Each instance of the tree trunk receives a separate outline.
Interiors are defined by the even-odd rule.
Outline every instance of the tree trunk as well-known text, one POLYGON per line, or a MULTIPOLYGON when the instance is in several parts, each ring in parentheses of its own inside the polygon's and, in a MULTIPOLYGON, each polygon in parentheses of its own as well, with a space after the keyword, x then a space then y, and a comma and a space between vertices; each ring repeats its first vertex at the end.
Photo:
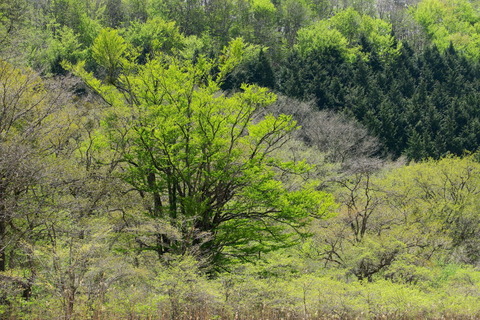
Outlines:
POLYGON ((5 252, 6 250, 4 241, 6 237, 6 222, 4 216, 4 212, 3 208, 0 207, 0 272, 6 271, 6 254, 5 252))

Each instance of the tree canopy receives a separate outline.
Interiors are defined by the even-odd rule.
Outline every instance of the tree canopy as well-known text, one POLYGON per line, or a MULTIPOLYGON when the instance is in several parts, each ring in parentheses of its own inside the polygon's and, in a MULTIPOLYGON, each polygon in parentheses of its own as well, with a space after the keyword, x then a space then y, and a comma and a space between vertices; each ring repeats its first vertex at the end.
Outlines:
POLYGON ((122 42, 119 36, 111 32, 100 34, 93 47, 97 61, 112 70, 117 64, 122 66, 114 82, 109 71, 104 83, 84 71, 81 64, 72 69, 79 75, 110 104, 100 133, 114 146, 121 146, 120 158, 114 160, 124 162, 122 176, 145 200, 146 214, 167 221, 180 231, 181 237, 177 239, 160 231, 155 243, 145 243, 145 247, 156 251, 160 256, 168 252, 183 253, 197 247, 204 258, 218 263, 227 256, 242 258, 290 245, 303 233, 302 228, 312 218, 325 216, 333 203, 331 197, 324 193, 316 191, 312 182, 299 186, 291 185, 286 177, 306 174, 310 167, 307 163, 294 161, 286 162, 275 157, 275 153, 288 139, 296 125, 291 116, 284 115, 260 114, 276 97, 263 88, 252 85, 244 85, 239 92, 229 95, 220 92, 220 85, 227 72, 234 67, 243 52, 244 43, 236 39, 223 51, 219 64, 200 56, 195 62, 164 56, 155 57, 143 65, 122 63, 122 42), (102 51, 96 48, 110 48, 109 43, 117 43, 120 48, 102 51), (110 50, 116 54, 113 58, 109 54, 110 50))

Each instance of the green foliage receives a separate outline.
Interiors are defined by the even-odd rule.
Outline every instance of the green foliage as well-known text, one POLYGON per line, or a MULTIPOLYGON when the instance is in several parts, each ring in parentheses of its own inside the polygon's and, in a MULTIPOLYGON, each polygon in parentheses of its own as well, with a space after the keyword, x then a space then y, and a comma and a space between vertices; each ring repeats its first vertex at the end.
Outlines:
POLYGON ((349 8, 338 12, 330 20, 320 20, 298 32, 296 48, 304 56, 312 52, 320 51, 319 52, 332 50, 340 52, 346 60, 353 61, 358 55, 363 59, 370 60, 367 48, 362 46, 361 40, 365 39, 382 59, 393 59, 397 56, 401 46, 396 44, 394 39, 391 34, 392 30, 391 24, 380 19, 375 19, 367 15, 362 15, 352 8, 349 8))
POLYGON ((87 51, 79 41, 79 36, 73 32, 73 30, 65 26, 56 32, 59 35, 51 40, 51 44, 44 54, 47 61, 43 62, 45 64, 49 64, 50 70, 53 74, 61 74, 65 73, 65 71, 60 64, 64 61, 71 63, 76 63, 87 58, 87 51))
POLYGON ((478 110, 473 107, 479 97, 476 91, 478 66, 459 55, 452 46, 443 54, 436 48, 428 48, 420 54, 416 54, 409 48, 400 48, 400 56, 385 60, 381 59, 376 49, 364 38, 361 49, 368 53, 369 60, 357 59, 351 64, 345 54, 344 47, 319 52, 309 51, 309 41, 305 41, 306 51, 311 53, 307 56, 295 52, 289 55, 275 74, 276 89, 288 96, 303 100, 313 100, 319 109, 325 109, 341 111, 359 120, 371 133, 379 138, 386 152, 396 157, 404 155, 409 159, 418 160, 430 157, 439 158, 449 153, 461 155, 466 151, 475 151, 478 146, 478 110))
POLYGON ((158 16, 167 20, 175 21, 177 24, 181 32, 187 36, 194 35, 200 35, 206 29, 205 16, 205 7, 203 5, 202 1, 196 0, 188 0, 184 1, 178 0, 165 0, 163 1, 156 1, 151 3, 153 13, 158 16))
POLYGON ((288 0, 282 1, 280 9, 282 13, 280 23, 284 29, 283 32, 285 35, 286 40, 289 45, 293 45, 298 31, 310 23, 310 19, 313 15, 312 10, 309 5, 309 2, 304 0, 303 1, 288 0))
POLYGON ((62 66, 62 61, 66 61, 70 63, 76 63, 82 60, 88 60, 90 65, 91 56, 88 48, 96 37, 101 27, 97 21, 92 20, 85 15, 81 15, 81 24, 74 29, 67 25, 62 25, 55 22, 49 23, 43 30, 32 28, 24 30, 25 36, 25 41, 19 45, 26 51, 21 54, 31 67, 40 72, 45 74, 64 75, 65 71, 62 66))
POLYGON ((82 46, 78 39, 78 35, 74 34, 72 30, 67 27, 63 27, 59 32, 59 39, 58 48, 55 48, 58 52, 59 59, 68 61, 72 63, 77 63, 77 62, 85 59, 85 50, 81 50, 82 46))
MULTIPOLYGON (((183 234, 181 240, 171 239, 165 235, 159 234, 164 240, 151 248, 161 255, 168 251, 180 253, 198 249, 204 259, 220 262, 225 254, 235 257, 250 256, 294 243, 302 226, 308 222, 311 216, 323 216, 332 202, 330 196, 314 190, 314 184, 309 184, 290 191, 276 177, 282 166, 276 163, 271 153, 282 145, 295 128, 295 123, 290 116, 282 115, 277 117, 270 115, 254 121, 257 113, 276 98, 264 88, 243 85, 242 91, 228 96, 218 93, 221 80, 238 62, 244 51, 243 41, 235 40, 224 51, 219 66, 201 56, 196 63, 165 58, 153 58, 143 66, 135 65, 135 73, 126 68, 118 79, 120 86, 129 92, 125 96, 116 88, 102 84, 79 69, 79 74, 112 105, 106 117, 104 131, 112 144, 124 146, 125 152, 121 159, 127 163, 124 179, 140 193, 149 195, 148 215, 168 221, 183 234), (214 77, 211 72, 215 68, 219 73, 214 77)), ((117 34, 107 30, 101 40, 96 41, 93 51, 97 60, 116 68, 123 66, 122 53, 128 48, 117 34), (107 37, 112 37, 112 46, 103 45, 101 41, 110 41, 107 37), (116 54, 112 60, 109 51, 116 54), (99 50, 118 46, 111 50, 99 50)), ((290 164, 290 171, 295 172, 294 165, 290 164)))
POLYGON ((34 246, 43 233, 41 225, 52 216, 48 208, 51 203, 49 192, 49 165, 45 160, 51 153, 51 146, 43 137, 56 129, 51 119, 59 107, 58 102, 64 93, 59 93, 58 88, 50 86, 30 70, 21 70, 4 61, 0 61, 0 82, 3 89, 1 93, 0 144, 0 220, 0 277, 2 281, 0 306, 6 317, 20 315, 24 305, 23 301, 31 296, 36 274, 36 266, 33 254, 34 246))
POLYGON ((20 29, 22 25, 26 15, 26 2, 22 0, 16 0, 12 1, 2 0, 0 3, 0 44, 4 46, 8 45, 11 39, 10 39, 13 34, 15 34, 16 30, 20 29))
POLYGON ((478 42, 479 36, 478 32, 479 16, 475 4, 468 1, 447 1, 427 0, 421 2, 411 10, 415 18, 426 31, 436 45, 442 50, 447 49, 452 43, 458 51, 470 58, 477 60, 479 56, 478 47, 478 42))
POLYGON ((129 63, 129 59, 132 54, 132 50, 130 50, 129 44, 119 35, 117 30, 107 28, 101 30, 98 36, 95 40, 91 49, 92 53, 92 57, 99 65, 105 69, 107 82, 111 83, 115 82, 123 68, 128 68, 129 63))
POLYGON ((174 22, 167 22, 159 18, 154 18, 146 21, 145 23, 133 22, 124 35, 127 42, 140 49, 141 53, 141 60, 146 61, 147 57, 154 56, 157 52, 172 53, 183 48, 184 37, 180 33, 174 22))
POLYGON ((222 89, 236 90, 242 83, 253 84, 269 88, 274 88, 275 84, 274 72, 273 72, 270 59, 263 49, 252 46, 249 51, 242 57, 242 62, 229 73, 222 84, 222 89))
POLYGON ((81 18, 85 11, 84 2, 80 1, 68 0, 54 0, 47 9, 48 14, 51 18, 51 22, 57 23, 61 26, 67 26, 74 30, 74 31, 78 31, 78 28, 81 24, 81 18))
POLYGON ((272 15, 276 10, 275 6, 273 4, 270 0, 255 0, 254 2, 253 0, 252 8, 255 13, 261 15, 272 15))
POLYGON ((432 263, 445 262, 476 264, 477 256, 478 216, 474 213, 477 206, 476 191, 479 183, 476 179, 476 173, 480 168, 474 158, 470 156, 462 158, 449 157, 438 161, 427 161, 384 171, 382 174, 372 174, 366 167, 338 181, 341 187, 337 190, 337 200, 342 204, 339 215, 321 224, 328 232, 316 232, 312 243, 308 244, 306 248, 310 254, 323 260, 325 264, 345 270, 360 280, 374 281, 381 277, 400 283, 417 284, 423 287, 426 282, 432 282, 441 275, 428 273, 427 269, 432 263))
POLYGON ((56 0, 48 1, 0 0, 0 259, 0 318, 4 319, 353 319, 480 318, 479 276, 478 153, 480 134, 477 3, 460 0, 425 0, 417 4, 384 1, 264 0, 56 0), (81 77, 88 86, 64 76, 68 70, 81 77), (36 68, 44 77, 22 68, 22 63, 36 68), (263 86, 289 96, 280 100, 263 86), (389 157, 410 163, 388 163, 389 157))
POLYGON ((321 20, 315 23, 311 26, 300 29, 297 34, 297 42, 294 47, 299 51, 301 55, 306 56, 313 52, 325 52, 334 51, 339 52, 344 59, 349 60, 353 60, 359 48, 348 48, 348 41, 339 30, 330 28, 329 22, 321 20))
POLYGON ((462 159, 449 157, 436 162, 432 161, 417 164, 404 168, 399 169, 390 175, 386 181, 390 190, 396 189, 401 197, 391 197, 392 205, 409 214, 406 219, 414 225, 418 224, 420 229, 426 232, 426 237, 441 239, 434 234, 443 234, 447 237, 436 244, 450 251, 458 262, 472 262, 478 259, 475 239, 478 232, 478 218, 474 209, 478 205, 475 191, 478 184, 476 173, 480 168, 471 156, 462 159))
MULTIPOLYGON (((381 58, 386 60, 393 59, 398 56, 401 45, 397 43, 392 35, 392 25, 386 21, 363 14, 363 15, 359 13, 352 8, 348 8, 348 9, 338 12, 329 20, 331 24, 335 29, 339 30, 348 41, 351 46, 355 46, 364 37, 381 58)), ((362 48, 365 55, 364 59, 370 59, 368 52, 365 52, 367 48, 362 48)))
POLYGON ((80 41, 86 48, 92 45, 94 40, 98 35, 102 27, 101 23, 98 20, 91 18, 84 13, 81 17, 81 23, 78 27, 78 31, 74 29, 78 35, 80 41))
POLYGON ((253 17, 253 39, 257 40, 254 42, 260 41, 264 41, 269 43, 271 38, 275 33, 274 26, 276 14, 277 9, 270 0, 253 0, 251 3, 251 9, 253 17))

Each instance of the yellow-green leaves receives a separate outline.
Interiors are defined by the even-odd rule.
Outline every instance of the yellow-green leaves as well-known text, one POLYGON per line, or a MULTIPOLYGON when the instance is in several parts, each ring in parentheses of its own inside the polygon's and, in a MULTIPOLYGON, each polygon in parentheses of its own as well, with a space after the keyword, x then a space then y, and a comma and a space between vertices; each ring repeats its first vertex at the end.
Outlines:
POLYGON ((479 34, 480 16, 474 4, 466 0, 423 0, 410 10, 416 20, 424 29, 439 49, 444 50, 448 48, 451 42, 458 51, 473 59, 478 59, 480 53, 478 49, 479 39, 479 34))
POLYGON ((169 221, 181 233, 181 239, 174 239, 163 233, 165 241, 151 248, 161 255, 168 252, 181 253, 191 250, 194 246, 214 264, 221 263, 223 247, 241 243, 235 250, 236 254, 249 256, 278 247, 291 245, 301 232, 300 228, 313 216, 323 216, 330 207, 332 200, 329 196, 316 190, 311 183, 291 191, 278 175, 304 175, 308 169, 307 164, 290 162, 284 165, 274 157, 274 151, 282 147, 297 126, 290 115, 262 115, 265 107, 275 101, 276 96, 264 88, 245 84, 238 93, 227 95, 219 91, 219 86, 225 77, 242 59, 247 47, 241 39, 234 40, 224 50, 219 63, 201 56, 194 61, 178 59, 164 55, 152 58, 143 65, 131 63, 130 67, 126 68, 128 48, 123 40, 114 30, 105 29, 95 42, 94 49, 96 60, 110 70, 110 85, 83 71, 82 65, 76 66, 76 73, 83 77, 112 106, 105 115, 102 132, 113 147, 123 146, 123 154, 119 160, 125 163, 121 176, 138 192, 149 199, 146 210, 148 216, 169 221), (115 80, 116 72, 120 69, 123 74, 115 80), (199 237, 206 237, 204 242, 199 242, 199 237))
POLYGON ((272 13, 276 11, 276 9, 272 2, 269 0, 254 0, 252 3, 252 8, 254 12, 259 12, 257 13, 264 12, 272 12, 272 13))
POLYGON ((0 92, 0 143, 12 139, 16 139, 21 144, 22 139, 31 139, 36 131, 32 128, 37 128, 42 121, 52 112, 52 106, 43 83, 38 75, 28 70, 24 71, 16 68, 12 65, 0 59, 0 87, 2 88, 0 92))
POLYGON ((300 53, 305 56, 312 52, 321 51, 336 50, 348 60, 353 60, 354 57, 357 50, 354 48, 349 48, 347 39, 343 36, 341 32, 331 27, 328 21, 321 20, 310 26, 299 30, 297 36, 297 43, 295 46, 300 53))
MULTIPOLYGON (((381 59, 387 60, 393 58, 398 55, 401 45, 396 43, 392 33, 392 25, 386 21, 378 18, 373 18, 368 15, 358 13, 353 8, 349 8, 339 12, 329 20, 332 26, 338 30, 347 38, 350 45, 353 45, 360 42, 361 37, 364 37, 374 48, 378 53, 381 59)), ((365 59, 369 59, 368 53, 363 52, 362 54, 365 59)))
POLYGON ((236 38, 229 43, 229 45, 224 48, 220 57, 220 62, 219 67, 220 71, 218 74, 218 79, 222 81, 224 80, 228 73, 230 73, 235 67, 241 63, 244 54, 247 47, 242 38, 236 38))
POLYGON ((256 124, 251 125, 248 129, 251 147, 256 151, 260 148, 264 148, 265 152, 269 152, 274 151, 271 149, 280 147, 285 140, 286 134, 291 132, 296 127, 296 122, 292 120, 292 116, 285 115, 275 116, 268 114, 263 120, 256 124))
POLYGON ((105 68, 107 75, 107 82, 114 82, 118 76, 122 68, 126 68, 129 63, 128 57, 131 56, 131 51, 129 51, 129 46, 123 38, 119 34, 117 30, 108 28, 103 29, 95 40, 92 47, 92 56, 98 64, 105 68))
POLYGON ((473 155, 461 158, 449 157, 436 161, 432 160, 384 170, 376 173, 360 171, 338 181, 340 185, 337 192, 337 201, 341 203, 338 216, 321 223, 323 228, 318 230, 314 239, 316 248, 325 262, 349 270, 360 280, 373 280, 379 276, 390 276, 403 281, 417 281, 421 276, 418 272, 429 264, 447 261, 458 261, 473 263, 480 258, 478 251, 480 244, 478 237, 480 230, 478 209, 479 205, 478 195, 480 188, 480 164, 473 155))
POLYGON ((182 49, 184 45, 185 39, 178 29, 174 21, 166 21, 158 17, 156 17, 146 21, 145 23, 133 22, 131 26, 125 31, 125 37, 129 43, 136 47, 138 47, 144 56, 141 58, 146 59, 152 57, 161 52, 171 53, 172 51, 176 51, 182 49))
POLYGON ((381 59, 385 60, 390 59, 398 55, 401 46, 395 43, 392 33, 392 25, 384 20, 375 18, 359 13, 352 8, 349 8, 338 12, 328 20, 321 20, 309 26, 299 30, 297 37, 297 42, 296 47, 302 55, 306 55, 311 52, 320 51, 336 50, 339 53, 347 60, 352 61, 357 57, 368 60, 370 55, 362 50, 360 38, 364 37, 374 48, 378 53, 381 59))
MULTIPOLYGON (((480 165, 471 155, 463 158, 448 157, 444 159, 436 161, 431 160, 397 169, 386 176, 380 183, 387 191, 388 206, 396 212, 409 229, 422 234, 424 239, 430 239, 429 245, 436 246, 445 250, 463 252, 459 255, 468 262, 479 258, 476 252, 478 246, 477 236, 480 229, 478 223, 479 216, 477 210, 479 204, 478 193, 480 186, 480 165)), ((419 243, 426 241, 418 238, 419 243)), ((416 238, 412 235, 409 241, 416 238)))

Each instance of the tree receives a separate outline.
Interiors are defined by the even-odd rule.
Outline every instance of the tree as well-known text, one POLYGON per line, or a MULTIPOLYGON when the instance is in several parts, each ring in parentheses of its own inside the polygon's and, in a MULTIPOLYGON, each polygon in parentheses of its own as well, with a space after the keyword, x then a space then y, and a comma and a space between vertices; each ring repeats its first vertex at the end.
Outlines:
POLYGON ((409 238, 405 237, 404 240, 412 251, 422 252, 430 252, 430 258, 434 253, 446 261, 454 261, 464 263, 478 263, 478 236, 480 228, 476 207, 478 206, 478 174, 480 167, 473 154, 462 158, 449 156, 439 160, 430 160, 397 169, 391 172, 381 181, 382 187, 388 190, 385 195, 389 208, 404 215, 404 222, 412 230, 417 230, 417 235, 409 238))
POLYGON ((52 123, 52 116, 58 109, 63 94, 58 86, 50 86, 31 71, 18 69, 3 61, 0 61, 0 124, 0 276, 3 284, 0 289, 0 305, 10 304, 18 296, 28 299, 31 294, 36 272, 33 254, 33 244, 37 241, 42 230, 39 226, 50 217, 49 207, 51 198, 47 181, 49 170, 47 157, 56 149, 51 145, 44 143, 56 129, 58 122, 52 123))
POLYGON ((25 11, 27 11, 27 6, 25 1, 21 0, 10 1, 4 0, 0 0, 0 45, 5 46, 10 42, 10 39, 15 30, 20 28, 25 15, 25 11))
POLYGON ((283 29, 283 33, 289 46, 293 45, 298 30, 306 25, 313 14, 308 4, 305 0, 301 1, 290 0, 282 1, 281 12, 282 14, 280 23, 283 29))
POLYGON ((275 45, 275 41, 277 33, 274 27, 276 14, 277 10, 273 3, 269 0, 253 0, 251 3, 251 21, 253 29, 253 38, 248 40, 256 43, 260 43, 272 45, 275 45))
POLYGON ((336 113, 330 110, 316 110, 316 106, 312 103, 303 102, 280 95, 276 102, 268 108, 275 114, 291 114, 301 127, 297 132, 300 141, 304 141, 307 146, 316 150, 322 153, 327 161, 331 163, 337 163, 342 165, 342 170, 348 170, 350 166, 360 163, 374 161, 374 157, 379 154, 380 144, 378 140, 374 137, 369 135, 366 129, 359 123, 353 119, 346 117, 344 114, 336 113))
POLYGON ((378 186, 378 178, 380 169, 386 165, 381 160, 369 159, 356 163, 334 180, 340 187, 335 190, 336 197, 341 205, 338 216, 320 223, 325 232, 319 233, 314 237, 315 249, 320 259, 324 261, 325 265, 332 264, 348 270, 352 274, 359 280, 367 280, 371 282, 374 276, 386 269, 404 252, 405 244, 397 238, 397 226, 402 218, 397 216, 390 210, 385 209, 386 200, 378 186))
POLYGON ((345 59, 353 61, 355 56, 358 52, 358 48, 349 48, 348 40, 341 32, 334 28, 331 28, 329 21, 321 20, 309 26, 300 29, 297 34, 297 42, 295 47, 302 56, 307 56, 313 52, 327 52, 336 51, 345 59))
POLYGON ((124 20, 125 19, 125 15, 122 1, 120 0, 107 0, 106 4, 105 13, 106 23, 108 27, 116 28, 120 26, 124 20))
POLYGON ((220 43, 221 47, 227 44, 231 37, 231 30, 235 23, 236 18, 234 18, 238 13, 243 4, 239 1, 227 0, 211 0, 206 3, 205 10, 207 30, 210 35, 220 43))
POLYGON ((41 123, 52 113, 53 107, 49 102, 40 79, 30 72, 22 72, 4 61, 0 61, 0 83, 2 87, 0 94, 1 101, 0 106, 1 117, 0 122, 0 151, 2 155, 0 162, 0 271, 5 271, 8 265, 7 249, 17 238, 8 233, 17 229, 13 220, 24 213, 22 205, 23 196, 29 193, 29 189, 36 184, 41 175, 37 173, 41 165, 37 157, 41 151, 35 148, 35 140, 40 133, 41 123))
POLYGON ((101 82, 83 70, 81 63, 73 69, 112 106, 105 117, 102 133, 112 146, 122 146, 124 151, 120 160, 124 165, 123 178, 144 198, 146 215, 170 223, 177 231, 176 235, 160 229, 155 232, 153 239, 141 241, 143 249, 156 251, 160 257, 167 253, 179 253, 192 252, 209 262, 222 263, 226 257, 245 258, 280 247, 291 245, 302 232, 301 228, 314 216, 321 217, 333 202, 329 195, 316 191, 312 183, 291 186, 278 178, 279 174, 300 176, 310 168, 305 162, 283 162, 273 156, 288 139, 296 124, 289 115, 257 117, 258 112, 274 101, 275 96, 262 87, 243 85, 241 91, 228 96, 218 91, 224 77, 237 63, 243 52, 244 43, 236 39, 223 53, 220 64, 199 56, 195 62, 178 60, 167 56, 154 58, 142 66, 136 64, 134 72, 125 68, 114 86, 101 82))
POLYGON ((363 15, 353 9, 352 7, 339 12, 332 17, 329 22, 332 27, 341 32, 342 35, 347 39, 350 46, 355 46, 359 44, 363 47, 362 53, 365 59, 370 59, 371 58, 367 49, 364 45, 365 42, 374 49, 382 60, 387 60, 398 56, 401 44, 397 43, 392 35, 392 25, 389 23, 381 19, 375 19, 368 15, 363 15))
POLYGON ((193 0, 165 0, 151 3, 155 10, 160 15, 168 20, 175 21, 179 27, 180 31, 187 36, 194 35, 199 35, 206 29, 205 16, 205 12, 204 3, 207 1, 193 0))
POLYGON ((274 73, 272 69, 271 62, 265 53, 263 48, 252 47, 250 54, 247 54, 242 57, 242 63, 233 70, 226 78, 222 85, 222 89, 227 90, 238 90, 242 84, 254 84, 272 89, 275 84, 274 73))
POLYGON ((401 265, 408 261, 409 265, 426 266, 448 263, 478 263, 478 236, 479 232, 478 213, 475 209, 478 204, 478 171, 480 167, 475 154, 461 158, 452 157, 399 166, 395 168, 384 167, 381 171, 372 171, 371 163, 338 180, 341 187, 337 190, 336 197, 342 205, 337 216, 321 223, 323 228, 314 239, 319 258, 329 263, 348 269, 360 280, 365 279, 370 280, 387 270, 388 277, 399 278, 404 277, 401 265))
POLYGON ((52 20, 60 26, 67 26, 77 32, 80 31, 80 27, 82 23, 82 15, 84 15, 86 10, 85 3, 80 1, 64 0, 54 0, 46 9, 52 20))
POLYGON ((170 53, 183 47, 185 41, 184 37, 180 33, 174 22, 167 22, 159 18, 148 19, 145 23, 133 22, 126 32, 125 37, 127 41, 140 50, 140 54, 139 59, 141 62, 145 62, 148 56, 153 55, 158 51, 170 53))
POLYGON ((101 30, 92 47, 92 56, 105 71, 106 75, 106 81, 111 83, 115 82, 122 68, 125 68, 128 61, 125 56, 127 55, 130 48, 128 43, 119 35, 117 30, 109 28, 106 28, 101 30))
POLYGON ((447 0, 443 1, 435 0, 426 0, 419 2, 417 6, 411 8, 411 12, 414 18, 421 26, 435 45, 443 51, 449 47, 451 43, 461 52, 469 58, 473 60, 478 60, 479 55, 478 46, 479 38, 478 27, 480 22, 480 18, 476 5, 468 1, 455 1, 447 0))

